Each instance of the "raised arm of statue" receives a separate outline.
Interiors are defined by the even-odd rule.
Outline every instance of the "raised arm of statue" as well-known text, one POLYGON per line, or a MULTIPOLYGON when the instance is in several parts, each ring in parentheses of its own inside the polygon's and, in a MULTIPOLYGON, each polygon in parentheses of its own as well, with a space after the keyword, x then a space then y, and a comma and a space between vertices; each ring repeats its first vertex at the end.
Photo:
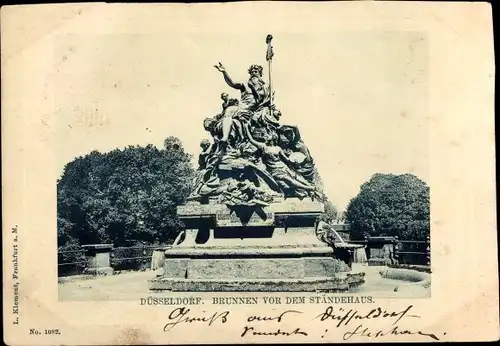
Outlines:
POLYGON ((252 144, 258 148, 261 149, 265 148, 266 145, 263 143, 256 141, 252 136, 250 132, 248 123, 245 123, 243 126, 246 135, 251 144, 252 144))
POLYGON ((233 82, 233 81, 228 74, 224 66, 219 62, 218 65, 214 65, 214 66, 217 70, 223 74, 224 79, 228 85, 229 86, 232 88, 242 91, 246 90, 244 84, 240 83, 237 83, 233 82))

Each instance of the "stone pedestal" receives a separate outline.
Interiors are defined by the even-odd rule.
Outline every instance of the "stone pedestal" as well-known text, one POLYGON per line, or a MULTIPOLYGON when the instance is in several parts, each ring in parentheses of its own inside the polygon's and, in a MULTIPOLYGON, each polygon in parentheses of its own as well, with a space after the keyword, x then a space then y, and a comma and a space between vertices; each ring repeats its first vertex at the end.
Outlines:
POLYGON ((352 264, 354 261, 355 253, 359 248, 363 248, 363 245, 347 243, 335 243, 334 246, 335 250, 334 251, 336 257, 344 262, 350 268, 352 268, 352 264))
POLYGON ((149 281, 149 290, 186 291, 319 291, 347 291, 350 286, 361 284, 363 280, 363 273, 341 272, 341 266, 338 260, 334 259, 332 248, 319 240, 316 236, 314 225, 317 218, 323 210, 323 205, 317 202, 289 199, 263 208, 239 207, 231 208, 218 204, 190 204, 178 207, 178 215, 187 227, 184 241, 165 252, 164 272, 162 276, 149 281))
POLYGON ((396 243, 396 237, 380 237, 369 237, 367 240, 368 244, 369 254, 368 264, 371 266, 384 266, 397 263, 394 257, 394 246, 396 243))
POLYGON ((111 244, 91 244, 87 245, 83 245, 82 247, 85 251, 85 255, 87 260, 88 265, 85 272, 90 274, 97 275, 112 275, 114 271, 110 264, 110 255, 113 245, 111 244))
POLYGON ((155 271, 156 272, 156 276, 162 276, 164 272, 165 255, 165 251, 171 247, 172 246, 167 246, 165 247, 161 247, 154 249, 152 256, 151 265, 151 270, 155 271))

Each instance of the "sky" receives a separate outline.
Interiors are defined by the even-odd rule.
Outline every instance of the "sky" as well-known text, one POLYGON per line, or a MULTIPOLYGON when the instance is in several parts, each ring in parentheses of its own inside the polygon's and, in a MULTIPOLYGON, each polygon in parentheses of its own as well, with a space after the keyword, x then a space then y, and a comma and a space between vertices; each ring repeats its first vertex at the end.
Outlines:
MULTIPOLYGON (((428 37, 421 32, 403 31, 342 31, 327 33, 273 32, 274 57, 272 64, 272 79, 276 105, 282 112, 281 124, 298 125, 304 142, 311 152, 324 183, 327 195, 339 210, 344 210, 349 202, 359 191, 359 186, 376 173, 413 173, 425 181, 429 179, 428 37)), ((234 97, 239 97, 239 92, 229 88, 213 65, 221 61, 234 81, 246 81, 248 65, 259 64, 264 65, 264 77, 267 81, 268 67, 265 57, 267 31, 257 32, 223 33, 198 30, 184 34, 166 35, 160 33, 72 34, 58 36, 54 44, 55 76, 54 92, 57 121, 57 170, 62 173, 64 165, 76 157, 96 150, 104 152, 130 145, 153 144, 160 147, 167 136, 176 136, 181 140, 186 151, 197 157, 201 140, 209 137, 202 124, 204 118, 216 115, 221 107, 220 93, 227 92, 234 97)))

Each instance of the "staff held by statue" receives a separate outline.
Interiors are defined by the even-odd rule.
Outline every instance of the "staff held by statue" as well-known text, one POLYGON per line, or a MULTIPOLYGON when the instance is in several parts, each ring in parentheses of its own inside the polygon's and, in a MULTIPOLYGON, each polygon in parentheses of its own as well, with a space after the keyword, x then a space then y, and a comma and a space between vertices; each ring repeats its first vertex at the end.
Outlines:
POLYGON ((273 101, 272 78, 272 59, 274 55, 273 48, 271 44, 273 37, 271 34, 268 34, 266 38, 267 49, 266 56, 266 60, 268 61, 269 79, 269 87, 270 103, 270 107, 272 111, 273 101))

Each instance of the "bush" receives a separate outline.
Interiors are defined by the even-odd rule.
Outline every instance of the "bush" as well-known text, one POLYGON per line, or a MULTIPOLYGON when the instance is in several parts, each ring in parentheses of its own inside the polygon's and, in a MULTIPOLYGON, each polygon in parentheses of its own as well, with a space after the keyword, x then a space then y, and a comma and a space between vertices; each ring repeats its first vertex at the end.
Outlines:
POLYGON ((346 219, 351 229, 351 239, 358 240, 370 236, 397 236, 401 240, 426 240, 430 231, 430 212, 429 189, 426 183, 411 174, 396 175, 392 174, 374 174, 370 180, 362 185, 359 194, 351 200, 347 208, 346 219))
POLYGON ((183 227, 176 215, 176 206, 184 202, 191 189, 193 172, 190 155, 184 152, 180 142, 168 145, 174 139, 170 139, 166 145, 167 150, 161 150, 151 145, 145 147, 130 146, 122 150, 117 149, 107 153, 93 152, 70 162, 65 166, 63 174, 57 183, 58 211, 58 243, 61 247, 74 237, 82 244, 112 243, 116 246, 124 246, 132 242, 146 242, 151 244, 156 241, 166 243, 173 241, 183 227))

